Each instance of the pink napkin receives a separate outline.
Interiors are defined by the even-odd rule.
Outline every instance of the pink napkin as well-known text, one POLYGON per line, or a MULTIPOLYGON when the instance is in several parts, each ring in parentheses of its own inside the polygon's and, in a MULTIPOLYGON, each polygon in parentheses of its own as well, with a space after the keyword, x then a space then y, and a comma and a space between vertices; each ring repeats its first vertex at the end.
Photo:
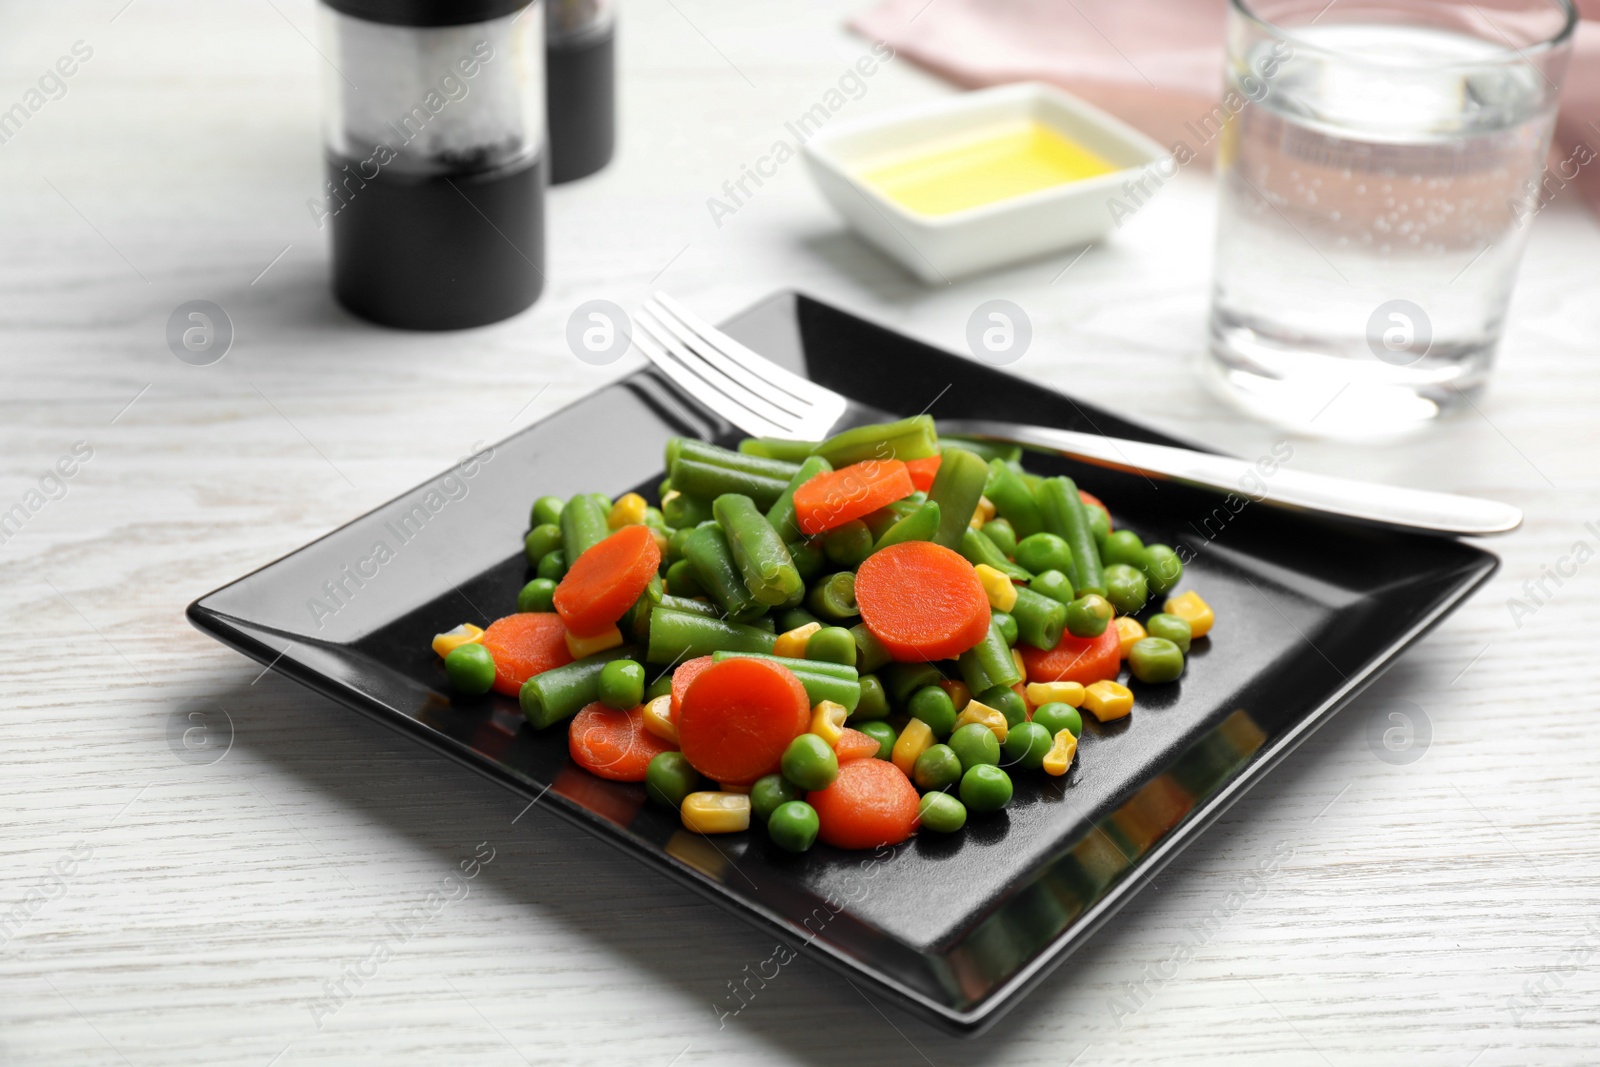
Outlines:
MULTIPOLYGON (((1223 74, 1223 40, 1226 0, 885 0, 852 20, 851 27, 869 39, 885 41, 901 54, 962 86, 975 87, 1030 80, 1053 83, 1119 116, 1169 147, 1181 141, 1203 155, 1210 151, 1183 125, 1208 111, 1220 97, 1223 74)), ((1600 0, 1577 0, 1585 21, 1580 24, 1564 89, 1550 168, 1556 182, 1575 182, 1590 206, 1600 212, 1600 21, 1600 0)), ((1547 180, 1547 195, 1560 189, 1547 180)))

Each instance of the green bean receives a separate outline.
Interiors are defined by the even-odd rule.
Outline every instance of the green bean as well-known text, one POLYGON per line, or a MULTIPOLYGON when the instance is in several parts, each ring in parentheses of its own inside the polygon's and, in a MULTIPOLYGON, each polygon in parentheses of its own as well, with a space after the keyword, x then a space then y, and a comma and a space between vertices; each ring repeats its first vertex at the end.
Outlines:
POLYGON ((686 461, 772 478, 786 482, 796 474, 799 461, 791 462, 728 449, 692 438, 677 438, 676 448, 669 441, 668 450, 668 472, 675 484, 682 490, 676 475, 676 466, 686 461))
POLYGON ((1010 613, 1017 622, 1019 642, 1047 651, 1053 649, 1059 643, 1066 624, 1066 605, 1025 587, 1018 587, 1017 600, 1010 613))
POLYGON ((722 662, 731 658, 759 658, 769 660, 785 667, 799 680, 813 706, 825 700, 830 700, 845 707, 847 711, 853 712, 859 704, 861 693, 859 677, 855 669, 827 662, 795 659, 748 651, 724 651, 712 652, 714 662, 722 662))
POLYGON ((807 457, 799 466, 786 485, 779 497, 768 510, 766 516, 767 520, 785 541, 794 541, 802 536, 796 522, 793 496, 798 487, 817 475, 832 470, 831 465, 822 457, 807 457))
POLYGON ((1014 646, 1018 639, 1018 626, 1014 617, 1009 613, 993 611, 991 617, 994 622, 1000 629, 1002 636, 1009 646, 1014 646))
POLYGON ((607 513, 590 494, 580 494, 575 496, 563 507, 560 524, 564 557, 568 566, 575 562, 586 550, 610 535, 607 513))
POLYGON ((875 458, 909 460, 930 457, 939 453, 934 421, 928 414, 887 423, 857 427, 832 436, 816 448, 815 453, 825 458, 837 468, 875 458))
POLYGON ((1021 460, 1022 448, 1018 445, 998 442, 955 437, 939 437, 940 453, 947 453, 954 448, 975 453, 986 462, 997 459, 1003 462, 1016 462, 1021 460))
POLYGON ((661 696, 670 696, 672 685, 672 676, 670 671, 662 671, 650 684, 645 690, 644 699, 645 704, 661 696))
POLYGON ((777 631, 775 621, 771 615, 763 615, 744 625, 760 629, 770 634, 777 635, 777 631))
POLYGON ((1007 519, 997 517, 985 523, 980 531, 993 542, 1003 555, 1014 556, 1018 542, 1013 526, 1007 519))
POLYGON ((852 718, 856 720, 875 720, 887 717, 890 711, 887 695, 881 682, 875 674, 862 674, 859 678, 861 696, 852 718))
POLYGON ((720 525, 713 523, 699 527, 684 544, 685 558, 691 565, 696 579, 712 598, 736 621, 747 621, 764 613, 767 607, 751 593, 739 571, 725 534, 720 525))
POLYGON ((952 449, 944 454, 929 496, 930 500, 938 503, 941 509, 940 528, 933 541, 947 548, 958 549, 982 497, 988 473, 987 465, 974 453, 959 449, 952 449))
POLYGON ((770 652, 776 639, 775 634, 758 627, 677 611, 658 609, 651 613, 649 640, 646 661, 659 664, 673 663, 730 649, 754 652, 770 652))
POLYGON ((772 507, 782 495, 788 480, 687 459, 680 458, 673 467, 672 478, 675 487, 681 494, 712 499, 720 495, 732 493, 747 495, 763 510, 772 507))
POLYGON ((604 515, 608 516, 614 505, 613 499, 602 493, 591 493, 585 494, 593 499, 597 504, 604 515))
POLYGON ((825 555, 835 565, 851 569, 858 567, 874 551, 874 537, 866 524, 859 520, 852 520, 827 531, 821 538, 825 555))
POLYGON ((1019 540, 1044 530, 1044 522, 1038 506, 1023 479, 999 458, 989 461, 985 494, 995 506, 998 514, 1010 522, 1019 540))
POLYGON ((864 671, 875 671, 892 661, 892 657, 889 651, 867 628, 864 624, 856 624, 851 631, 857 646, 857 666, 864 671))
POLYGON ((891 545, 911 541, 931 541, 937 536, 941 523, 941 506, 930 499, 906 517, 900 519, 882 533, 874 547, 873 551, 879 551, 891 545))
POLYGON ((749 497, 739 494, 726 494, 714 500, 713 511, 728 540, 734 561, 749 592, 760 602, 769 606, 784 604, 803 594, 805 586, 783 541, 749 497))
POLYGON ((875 540, 882 538, 885 533, 897 523, 913 514, 926 503, 926 494, 917 493, 910 497, 895 501, 863 517, 862 521, 866 523, 875 540))
POLYGON ((979 564, 986 564, 1011 578, 1024 581, 1031 580, 1032 574, 1021 566, 1006 559, 997 546, 980 532, 968 526, 961 535, 957 550, 975 566, 979 564))
POLYGON ((668 566, 666 577, 668 587, 674 596, 686 599, 706 594, 695 573, 693 564, 685 557, 668 566))
POLYGON ((1067 477, 1054 477, 1041 484, 1037 499, 1048 530, 1066 541, 1072 553, 1074 590, 1081 596, 1087 593, 1104 595, 1105 589, 1098 548, 1082 501, 1075 484, 1067 477))
POLYGON ((1021 681, 1022 677, 1017 670, 1010 646, 1006 642, 1000 627, 991 616, 988 631, 979 643, 959 656, 957 665, 971 694, 977 694, 997 686, 1006 687, 1021 681))
POLYGON ((668 525, 681 532, 686 529, 692 529, 703 523, 712 519, 711 505, 709 500, 675 490, 675 495, 663 498, 662 508, 664 519, 668 525))
POLYGON ((855 668, 857 661, 857 648, 852 631, 838 627, 825 627, 815 633, 808 639, 805 651, 805 660, 837 663, 855 668))
POLYGON ((625 637, 633 641, 642 643, 648 639, 650 617, 655 607, 664 597, 664 584, 658 575, 652 578, 645 591, 628 610, 619 622, 620 628, 625 637))
POLYGON ((821 442, 795 440, 766 437, 744 438, 739 445, 738 451, 744 454, 795 463, 801 463, 812 454, 821 442))
POLYGON ((777 632, 782 633, 800 628, 814 622, 821 624, 821 620, 802 608, 794 608, 783 611, 779 614, 776 622, 777 632))
POLYGON ((943 675, 930 664, 896 662, 885 665, 878 673, 894 705, 904 708, 913 694, 924 686, 935 685, 943 679, 943 675))
POLYGON ((859 609, 855 596, 855 575, 847 570, 830 575, 811 587, 804 604, 814 614, 826 622, 838 622, 859 615, 859 609))
POLYGON ((674 529, 668 537, 668 546, 664 558, 671 564, 682 558, 682 544, 693 532, 693 526, 679 529, 674 529))
POLYGON ((665 609, 686 612, 713 618, 721 618, 721 612, 713 605, 706 601, 675 595, 663 595, 656 606, 665 609))
POLYGON ((523 684, 519 693, 519 705, 529 723, 536 729, 542 729, 568 718, 584 707, 597 700, 601 674, 606 664, 617 659, 637 659, 637 648, 623 645, 533 676, 523 684))

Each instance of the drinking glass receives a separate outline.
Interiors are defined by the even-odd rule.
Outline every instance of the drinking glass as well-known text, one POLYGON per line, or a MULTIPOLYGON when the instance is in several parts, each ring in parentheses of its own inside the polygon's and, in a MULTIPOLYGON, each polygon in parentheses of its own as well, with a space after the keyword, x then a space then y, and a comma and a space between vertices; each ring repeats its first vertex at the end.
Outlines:
POLYGON ((1391 433, 1416 426, 1467 402, 1484 386, 1497 347, 1529 224, 1547 198, 1544 169, 1576 17, 1571 0, 1229 0, 1226 92, 1218 151, 1220 198, 1206 376, 1230 398, 1271 421, 1314 433, 1345 436, 1391 433))

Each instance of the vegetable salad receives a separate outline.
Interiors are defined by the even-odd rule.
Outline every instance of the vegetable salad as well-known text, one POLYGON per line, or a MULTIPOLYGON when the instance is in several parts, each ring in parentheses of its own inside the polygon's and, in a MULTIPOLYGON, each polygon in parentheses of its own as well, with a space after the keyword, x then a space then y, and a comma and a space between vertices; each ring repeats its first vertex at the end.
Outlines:
POLYGON ((1014 773, 1067 776, 1075 760, 1086 714, 1099 723, 1129 717, 1135 701, 1121 671, 1144 684, 1180 678, 1193 642, 1208 637, 1214 613, 1196 591, 1175 593, 1184 571, 1177 552, 1113 527, 1106 506, 1065 477, 1041 477, 1022 468, 1020 448, 937 437, 931 416, 851 429, 820 443, 751 437, 735 451, 687 438, 669 440, 659 509, 634 492, 614 501, 597 493, 535 500, 524 548, 534 576, 519 593, 515 612, 482 629, 465 623, 433 640, 451 685, 461 693, 514 695, 533 729, 566 728, 571 759, 600 778, 643 783, 651 800, 678 811, 685 829, 711 835, 761 827, 777 848, 800 853, 817 843, 857 850, 898 843, 917 832, 950 833, 1011 803, 1014 773))

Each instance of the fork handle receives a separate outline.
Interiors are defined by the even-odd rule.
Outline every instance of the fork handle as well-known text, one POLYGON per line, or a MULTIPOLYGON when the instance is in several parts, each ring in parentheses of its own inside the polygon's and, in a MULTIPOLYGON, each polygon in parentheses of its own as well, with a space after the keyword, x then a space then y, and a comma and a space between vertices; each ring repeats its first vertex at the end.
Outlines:
POLYGON ((1086 462, 1227 493, 1234 493, 1271 506, 1314 511, 1398 528, 1450 535, 1485 536, 1511 532, 1521 524, 1522 514, 1519 508, 1492 500, 1384 485, 1282 468, 1268 476, 1257 469, 1256 463, 1235 457, 1059 429, 979 420, 939 420, 940 433, 1022 445, 1054 452, 1086 462))

